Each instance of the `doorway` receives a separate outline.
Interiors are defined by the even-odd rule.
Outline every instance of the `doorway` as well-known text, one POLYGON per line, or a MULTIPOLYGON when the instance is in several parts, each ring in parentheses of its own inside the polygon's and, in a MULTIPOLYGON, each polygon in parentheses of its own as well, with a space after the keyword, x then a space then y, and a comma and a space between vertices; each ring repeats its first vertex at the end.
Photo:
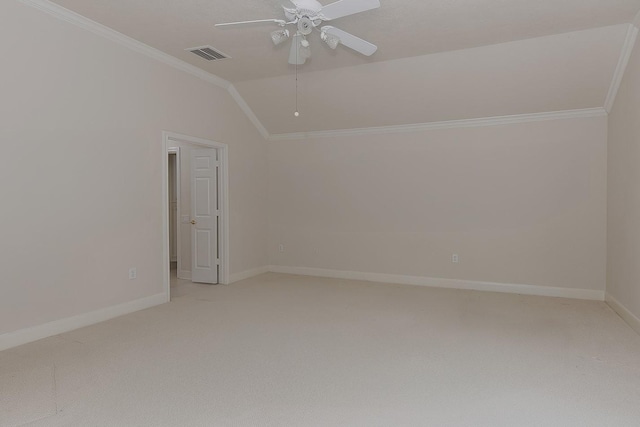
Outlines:
POLYGON ((168 149, 168 180, 169 214, 169 255, 170 269, 172 274, 177 276, 178 268, 178 250, 179 246, 178 239, 178 229, 180 214, 179 206, 180 176, 180 160, 178 147, 168 149))
POLYGON ((228 151, 226 145, 212 141, 164 131, 163 136, 163 249, 164 283, 168 300, 171 295, 171 276, 184 281, 212 284, 227 284, 229 280, 229 248, 228 205, 228 151))

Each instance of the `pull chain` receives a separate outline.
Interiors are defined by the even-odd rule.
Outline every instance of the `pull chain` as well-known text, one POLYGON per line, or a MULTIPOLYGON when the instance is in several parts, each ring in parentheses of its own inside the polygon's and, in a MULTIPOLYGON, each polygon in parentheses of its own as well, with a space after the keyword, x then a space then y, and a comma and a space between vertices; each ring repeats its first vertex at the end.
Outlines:
MULTIPOLYGON (((295 75, 295 80, 296 78, 295 87, 295 110, 294 115, 295 117, 299 117, 298 104, 298 55, 299 48, 300 47, 296 46, 296 54, 295 75)), ((296 42, 296 38, 294 36, 294 42, 296 42)))

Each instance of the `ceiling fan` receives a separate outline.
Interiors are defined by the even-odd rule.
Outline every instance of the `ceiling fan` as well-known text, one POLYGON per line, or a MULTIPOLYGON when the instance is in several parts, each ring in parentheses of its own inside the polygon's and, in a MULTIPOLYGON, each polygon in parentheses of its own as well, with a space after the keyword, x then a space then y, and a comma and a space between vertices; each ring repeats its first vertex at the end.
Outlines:
POLYGON ((339 43, 369 57, 377 50, 377 46, 344 31, 329 25, 322 26, 322 23, 380 7, 380 0, 340 0, 324 6, 315 0, 290 0, 294 8, 283 7, 286 20, 276 19, 269 19, 216 24, 216 27, 225 27, 248 24, 263 23, 274 23, 282 27, 270 34, 275 45, 279 45, 291 37, 292 33, 285 26, 295 25, 289 57, 289 63, 295 65, 303 65, 311 55, 310 45, 307 36, 311 34, 314 29, 319 30, 321 39, 332 49, 336 49, 339 43))

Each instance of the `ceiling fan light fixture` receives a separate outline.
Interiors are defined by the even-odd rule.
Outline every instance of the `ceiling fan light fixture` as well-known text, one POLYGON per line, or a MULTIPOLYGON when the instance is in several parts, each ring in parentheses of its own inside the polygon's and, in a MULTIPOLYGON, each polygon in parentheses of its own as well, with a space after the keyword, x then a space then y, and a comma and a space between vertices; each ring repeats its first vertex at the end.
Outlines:
POLYGON ((380 8, 380 0, 338 0, 326 5, 321 4, 318 0, 289 0, 294 7, 282 6, 285 20, 281 19, 267 19, 219 23, 214 25, 225 28, 241 25, 249 25, 265 23, 277 24, 280 28, 270 34, 274 45, 280 45, 290 38, 293 39, 288 57, 288 63, 292 65, 303 65, 311 56, 310 47, 306 37, 313 33, 316 29, 320 30, 322 40, 332 49, 336 49, 340 45, 366 56, 372 56, 377 50, 377 46, 352 34, 330 25, 321 26, 326 22, 374 9, 380 8), (295 28, 286 29, 290 25, 295 28))
POLYGON ((287 40, 290 36, 289 30, 285 29, 281 29, 274 31, 271 33, 271 37, 273 42, 276 46, 282 43, 287 40))
POLYGON ((327 34, 326 32, 322 32, 321 34, 321 38, 331 49, 335 50, 339 44, 340 42, 340 38, 331 34, 327 34))

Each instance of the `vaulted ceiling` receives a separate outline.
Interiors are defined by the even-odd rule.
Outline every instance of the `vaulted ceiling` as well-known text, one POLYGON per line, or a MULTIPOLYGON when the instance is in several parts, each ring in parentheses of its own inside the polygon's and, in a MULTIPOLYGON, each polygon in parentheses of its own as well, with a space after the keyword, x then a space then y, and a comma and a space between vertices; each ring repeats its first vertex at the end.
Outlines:
POLYGON ((381 0, 381 8, 337 20, 331 24, 371 41, 380 48, 372 57, 364 57, 341 46, 333 52, 317 36, 311 38, 312 58, 299 69, 299 100, 301 116, 294 119, 295 99, 294 67, 288 64, 288 43, 275 48, 268 35, 276 26, 261 24, 227 29, 215 28, 213 24, 222 22, 283 17, 281 5, 292 6, 287 0, 180 0, 53 0, 53 2, 233 83, 270 134, 393 125, 599 107, 603 106, 626 37, 628 25, 640 9, 639 0, 381 0), (231 56, 228 60, 208 62, 184 50, 201 45, 210 45, 231 56))

